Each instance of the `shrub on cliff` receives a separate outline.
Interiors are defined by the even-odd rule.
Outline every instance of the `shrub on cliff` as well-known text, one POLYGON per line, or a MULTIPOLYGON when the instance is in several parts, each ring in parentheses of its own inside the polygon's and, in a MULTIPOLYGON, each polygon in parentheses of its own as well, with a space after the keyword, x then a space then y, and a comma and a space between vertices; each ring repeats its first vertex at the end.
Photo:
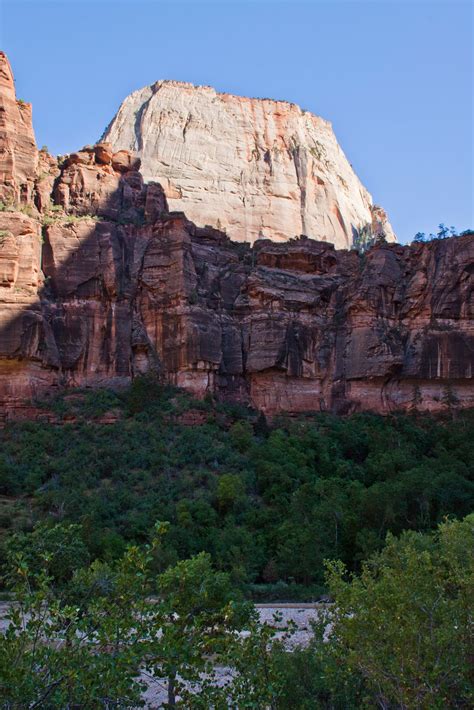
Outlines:
POLYGON ((473 233, 473 229, 467 229, 459 233, 454 226, 448 227, 441 222, 438 226, 438 232, 435 234, 431 233, 428 235, 422 232, 415 233, 414 242, 424 242, 443 239, 450 238, 448 237, 462 236, 473 233))

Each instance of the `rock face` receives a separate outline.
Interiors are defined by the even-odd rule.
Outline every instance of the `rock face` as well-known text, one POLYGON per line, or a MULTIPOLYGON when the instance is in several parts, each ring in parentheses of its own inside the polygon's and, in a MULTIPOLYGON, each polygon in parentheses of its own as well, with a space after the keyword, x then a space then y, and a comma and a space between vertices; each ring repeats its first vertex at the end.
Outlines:
POLYGON ((114 148, 134 151, 141 157, 143 176, 162 183, 171 208, 184 211, 198 225, 211 225, 225 231, 231 239, 251 243, 263 236, 280 242, 301 234, 335 244, 339 248, 349 248, 364 233, 379 234, 382 230, 389 241, 396 241, 384 211, 374 207, 371 196, 360 182, 337 142, 330 123, 290 103, 265 99, 253 99, 218 93, 213 88, 172 81, 161 81, 128 95, 102 138, 111 142, 114 148))
MULTIPOLYGON (((164 380, 186 388, 200 396, 210 393, 218 398, 249 403, 267 413, 327 410, 342 413, 360 410, 384 412, 413 409, 437 411, 452 407, 474 407, 474 234, 409 246, 380 243, 361 256, 357 251, 337 250, 327 243, 298 237, 283 244, 261 239, 253 246, 233 242, 218 229, 197 227, 180 212, 170 212, 160 184, 143 182, 137 157, 106 142, 80 150, 59 163, 30 143, 31 123, 18 124, 17 102, 11 96, 2 115, 1 144, 9 148, 0 155, 1 190, 7 199, 0 212, 0 417, 36 416, 29 401, 74 386, 116 386, 125 384, 138 374, 153 371, 164 380)), ((7 76, 3 56, 2 76, 7 76)))
POLYGON ((32 105, 16 99, 14 83, 11 67, 5 54, 0 51, 0 201, 5 202, 27 203, 31 200, 33 183, 36 173, 38 158, 31 118, 32 114, 32 105))

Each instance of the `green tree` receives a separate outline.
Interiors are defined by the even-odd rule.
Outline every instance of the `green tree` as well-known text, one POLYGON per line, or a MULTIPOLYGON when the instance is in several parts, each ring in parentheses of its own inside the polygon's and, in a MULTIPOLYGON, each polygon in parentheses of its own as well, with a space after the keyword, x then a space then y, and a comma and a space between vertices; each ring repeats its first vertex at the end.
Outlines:
POLYGON ((234 446, 240 452, 245 452, 251 447, 253 440, 253 428, 249 422, 243 421, 238 421, 231 426, 229 430, 229 435, 234 446))
POLYGON ((243 627, 251 615, 251 606, 234 602, 229 576, 225 573, 214 571, 209 554, 202 553, 190 559, 181 561, 159 576, 157 586, 159 600, 149 618, 148 625, 154 627, 156 634, 150 640, 146 666, 152 677, 159 681, 165 679, 167 686, 168 702, 167 707, 175 707, 178 697, 186 707, 202 707, 197 703, 210 702, 210 694, 214 697, 218 691, 213 681, 216 662, 225 652, 232 639, 232 632, 243 627))
MULTIPOLYGON (((66 547, 69 533, 60 525, 50 529, 51 536, 58 543, 55 553, 35 551, 31 558, 23 551, 11 550, 9 578, 14 600, 6 619, 8 626, 0 645, 0 695, 6 708, 85 708, 141 706, 142 683, 139 679, 141 656, 141 619, 145 610, 144 601, 149 590, 143 573, 148 562, 148 552, 132 546, 114 567, 99 562, 73 571, 67 599, 61 582, 47 572, 61 561, 60 541, 62 536, 66 547), (37 570, 30 566, 30 559, 44 562, 44 569, 37 570)), ((37 544, 33 533, 30 537, 33 546, 37 544)))
POLYGON ((336 655, 327 652, 325 640, 325 624, 315 623, 313 627, 313 633, 307 646, 294 648, 291 651, 276 647, 273 662, 279 677, 284 679, 277 701, 277 710, 287 710, 291 708, 297 710, 360 710, 368 705, 368 694, 362 677, 355 672, 351 672, 341 664, 336 655))
POLYGON ((450 381, 448 381, 443 390, 443 394, 441 400, 448 410, 453 414, 460 403, 459 397, 457 395, 450 381))
POLYGON ((470 662, 472 655, 472 622, 474 582, 474 514, 462 520, 442 523, 434 536, 405 531, 399 539, 388 535, 385 549, 364 563, 361 575, 345 580, 345 566, 340 562, 329 563, 328 580, 335 604, 327 619, 331 624, 327 652, 350 674, 357 673, 366 683, 371 692, 373 703, 382 708, 426 709, 468 707, 474 700, 470 662))
MULTIPOLYGON (((273 618, 273 623, 260 623, 255 613, 249 621, 246 627, 246 633, 234 639, 233 643, 229 645, 226 660, 230 670, 231 680, 225 689, 227 703, 225 707, 256 709, 264 708, 272 710, 276 710, 279 706, 278 702, 282 695, 287 681, 287 676, 282 665, 281 660, 284 655, 284 644, 289 641, 296 628, 290 624, 283 628, 281 622, 281 615, 275 614, 273 618), (279 625, 281 630, 278 638, 276 629, 279 625)), ((287 707, 297 707, 293 704, 287 707)))
MULTIPOLYGON (((71 529, 62 525, 53 526, 47 533, 55 549, 38 550, 37 531, 13 540, 8 555, 10 588, 15 598, 7 617, 8 626, 0 645, 0 693, 5 707, 19 710, 27 707, 66 708, 138 707, 143 705, 143 671, 148 670, 150 678, 168 683, 168 707, 175 707, 178 696, 181 708, 226 708, 233 685, 220 686, 216 681, 216 663, 232 663, 231 649, 235 650, 235 662, 230 671, 233 679, 249 673, 251 643, 262 648, 261 633, 268 639, 274 634, 273 629, 259 630, 253 606, 235 599, 229 575, 213 570, 209 554, 204 553, 178 563, 154 579, 153 571, 163 550, 163 537, 168 525, 156 524, 150 544, 141 547, 130 546, 115 564, 97 561, 74 569, 68 564, 69 585, 48 573, 59 562, 70 541, 71 529), (237 632, 246 627, 254 641, 246 636, 244 646, 237 632)), ((268 691, 255 678, 249 691, 253 697, 267 697, 268 691)), ((235 686, 238 697, 243 697, 245 687, 235 686)))
POLYGON ((217 507, 223 512, 231 511, 237 503, 244 498, 245 490, 244 484, 240 476, 233 474, 224 474, 219 477, 216 493, 216 497, 217 507))
POLYGON ((39 523, 31 533, 18 533, 12 536, 8 543, 8 554, 12 565, 15 558, 22 560, 33 584, 36 579, 42 579, 40 572, 45 573, 52 586, 57 588, 66 585, 71 579, 75 571, 82 567, 88 566, 90 559, 88 550, 82 538, 82 527, 77 524, 60 523, 52 526, 44 523, 39 523))

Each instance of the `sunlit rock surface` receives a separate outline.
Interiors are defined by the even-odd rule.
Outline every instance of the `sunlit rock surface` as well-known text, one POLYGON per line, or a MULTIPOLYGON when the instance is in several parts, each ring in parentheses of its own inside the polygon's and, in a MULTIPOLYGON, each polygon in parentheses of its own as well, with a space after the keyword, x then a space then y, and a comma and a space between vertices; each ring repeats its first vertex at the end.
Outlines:
POLYGON ((396 241, 383 209, 373 207, 372 197, 358 179, 340 147, 329 122, 288 102, 247 98, 216 92, 213 88, 172 81, 160 81, 128 96, 104 134, 104 140, 110 141, 115 148, 135 151, 142 158, 142 172, 146 180, 156 180, 162 184, 171 209, 181 210, 198 225, 211 225, 226 231, 230 239, 252 243, 262 235, 281 242, 300 234, 335 244, 339 248, 351 247, 361 228, 369 226, 374 233, 384 231, 388 241, 396 241))

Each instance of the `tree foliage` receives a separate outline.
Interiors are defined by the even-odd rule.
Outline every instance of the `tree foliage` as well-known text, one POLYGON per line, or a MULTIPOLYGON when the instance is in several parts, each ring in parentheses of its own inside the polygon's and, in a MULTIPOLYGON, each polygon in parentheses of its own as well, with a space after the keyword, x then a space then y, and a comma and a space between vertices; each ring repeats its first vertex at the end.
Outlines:
POLYGON ((463 231, 459 233, 454 226, 447 227, 443 222, 438 225, 438 232, 434 234, 432 233, 428 234, 421 232, 417 232, 414 238, 414 242, 424 242, 436 240, 440 240, 452 237, 463 236, 468 234, 472 234, 473 229, 468 229, 463 231))
POLYGON ((15 596, 7 617, 9 624, 0 641, 0 695, 4 708, 88 709, 142 707, 145 687, 167 686, 166 698, 160 706, 194 709, 267 708, 274 710, 344 710, 377 708, 413 710, 471 707, 474 700, 472 665, 472 624, 474 577, 474 514, 461 521, 445 520, 433 534, 406 531, 398 538, 388 534, 385 547, 363 563, 360 575, 348 574, 342 561, 326 562, 329 587, 334 600, 313 624, 313 635, 307 646, 287 647, 294 629, 288 628, 279 639, 274 624, 260 624, 255 609, 233 590, 229 574, 215 570, 206 552, 180 562, 155 575, 156 561, 164 552, 168 525, 156 524, 148 545, 130 546, 116 563, 90 562, 80 557, 68 580, 49 575, 47 570, 64 559, 60 543, 70 544, 70 528, 60 525, 52 526, 49 537, 56 543, 45 550, 37 531, 11 542, 8 552, 8 584, 15 596), (44 570, 34 566, 43 559, 44 570))
POLYGON ((28 708, 126 708, 144 706, 143 693, 147 686, 167 686, 167 699, 163 706, 187 708, 225 708, 235 700, 242 707, 261 707, 278 695, 282 686, 267 683, 255 669, 266 666, 269 679, 275 631, 269 624, 258 624, 254 608, 242 600, 232 588, 229 575, 214 569, 206 552, 179 562, 156 577, 154 572, 156 557, 161 557, 167 524, 157 524, 150 543, 142 547, 130 546, 119 560, 112 564, 78 558, 76 568, 69 567, 68 582, 47 573, 51 566, 55 569, 64 559, 63 550, 70 546, 71 526, 56 525, 48 531, 55 544, 46 550, 41 540, 41 527, 19 540, 13 539, 8 549, 7 580, 14 597, 6 618, 7 628, 0 641, 0 695, 3 707, 9 710, 28 708), (216 668, 221 664, 228 666, 228 679, 222 684, 216 683, 216 668))
MULTIPOLYGON (((144 545, 155 520, 167 521, 170 527, 155 565, 156 575, 179 561, 206 551, 219 571, 229 573, 232 584, 255 598, 311 599, 325 592, 323 559, 340 558, 351 571, 359 571, 362 560, 382 548, 387 532, 399 535, 405 528, 425 532, 435 528, 445 515, 466 516, 474 505, 473 413, 457 411, 455 388, 446 387, 445 419, 419 415, 379 416, 361 413, 344 419, 322 414, 288 420, 281 417, 270 424, 248 409, 193 401, 188 395, 143 378, 121 396, 109 391, 77 393, 76 399, 62 398, 53 404, 59 418, 74 424, 12 423, 0 431, 0 554, 7 538, 29 531, 39 521, 46 525, 39 534, 45 545, 55 546, 49 538, 52 522, 70 526, 70 541, 63 552, 73 561, 76 555, 111 563, 121 557, 129 544, 144 545), (181 423, 181 416, 191 409, 199 412, 203 424, 190 426, 181 423), (100 416, 111 409, 122 414, 116 424, 100 424, 100 416)), ((60 574, 67 578, 67 558, 60 564, 60 574)))
POLYGON ((356 673, 365 683, 370 691, 370 696, 381 708, 470 708, 474 700, 472 664, 472 637, 474 578, 474 514, 461 521, 447 521, 441 524, 435 535, 425 535, 411 531, 403 533, 399 539, 389 534, 384 549, 364 563, 361 574, 347 579, 345 566, 339 561, 328 564, 328 581, 335 603, 329 615, 331 626, 327 646, 329 654, 342 665, 348 673, 356 673))

